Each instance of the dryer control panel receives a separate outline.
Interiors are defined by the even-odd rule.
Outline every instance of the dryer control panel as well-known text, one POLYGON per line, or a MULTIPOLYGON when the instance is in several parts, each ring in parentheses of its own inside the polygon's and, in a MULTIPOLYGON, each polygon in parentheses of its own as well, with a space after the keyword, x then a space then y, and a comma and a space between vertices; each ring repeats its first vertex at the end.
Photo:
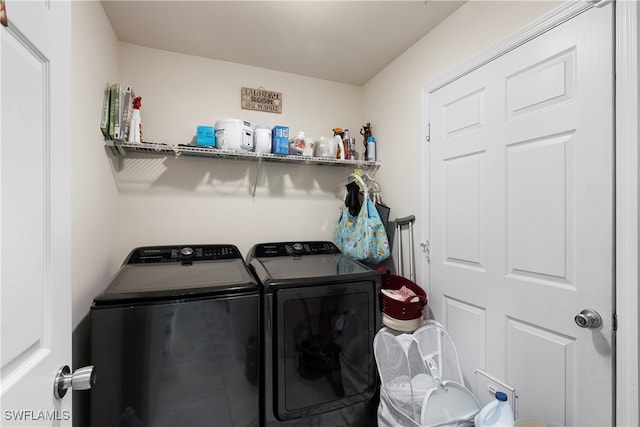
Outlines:
POLYGON ((325 241, 307 241, 303 242, 285 242, 258 244, 254 247, 251 257, 255 258, 272 257, 297 256, 308 255, 340 254, 340 250, 331 242, 325 241))
POLYGON ((153 246, 137 248, 131 252, 124 264, 154 263, 194 261, 207 261, 242 258, 242 256, 238 248, 234 245, 220 244, 222 245, 194 245, 172 246, 153 246))

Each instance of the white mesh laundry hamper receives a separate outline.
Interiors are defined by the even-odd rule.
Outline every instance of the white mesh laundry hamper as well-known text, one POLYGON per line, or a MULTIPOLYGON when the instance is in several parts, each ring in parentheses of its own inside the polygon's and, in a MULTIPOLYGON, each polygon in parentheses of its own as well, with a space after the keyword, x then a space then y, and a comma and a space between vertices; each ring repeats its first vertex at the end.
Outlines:
POLYGON ((474 417, 481 407, 476 397, 465 387, 455 345, 445 328, 436 321, 428 321, 414 332, 401 334, 384 327, 376 334, 374 341, 374 352, 381 381, 380 404, 378 410, 378 426, 387 427, 398 427, 472 426, 474 417))

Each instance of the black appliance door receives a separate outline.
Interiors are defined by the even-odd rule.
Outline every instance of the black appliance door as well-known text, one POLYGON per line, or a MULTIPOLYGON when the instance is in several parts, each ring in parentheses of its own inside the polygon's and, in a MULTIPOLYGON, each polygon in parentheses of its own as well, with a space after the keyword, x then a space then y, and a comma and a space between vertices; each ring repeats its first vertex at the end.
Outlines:
POLYGON ((97 381, 90 394, 92 427, 152 427, 259 426, 259 337, 258 328, 259 298, 258 293, 230 298, 173 301, 165 303, 93 307, 91 311, 91 357, 97 373, 97 381))
POLYGON ((376 323, 375 282, 364 281, 280 289, 274 293, 275 316, 274 370, 275 415, 279 420, 284 421, 344 408, 371 399, 376 391, 376 373, 372 346, 376 323))

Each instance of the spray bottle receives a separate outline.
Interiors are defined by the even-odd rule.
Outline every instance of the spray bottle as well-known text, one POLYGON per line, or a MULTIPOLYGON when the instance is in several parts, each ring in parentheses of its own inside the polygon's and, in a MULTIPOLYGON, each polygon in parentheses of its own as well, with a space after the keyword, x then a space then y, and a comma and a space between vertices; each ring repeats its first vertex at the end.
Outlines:
POLYGON ((353 154, 351 142, 351 139, 349 135, 349 130, 345 128, 343 136, 344 153, 344 158, 345 160, 349 160, 353 158, 353 154))
POLYGON ((140 112, 141 102, 141 97, 136 97, 133 101, 133 109, 130 127, 129 128, 128 142, 137 143, 142 142, 142 124, 140 112))

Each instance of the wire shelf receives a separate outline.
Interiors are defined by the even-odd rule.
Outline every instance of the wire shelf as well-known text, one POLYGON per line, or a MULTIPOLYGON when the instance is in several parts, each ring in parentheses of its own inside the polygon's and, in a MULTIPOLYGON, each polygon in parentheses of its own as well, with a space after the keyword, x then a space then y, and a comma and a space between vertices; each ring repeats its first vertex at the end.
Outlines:
POLYGON ((223 158, 249 160, 263 160, 273 162, 295 163, 358 167, 369 166, 377 167, 383 164, 379 161, 345 160, 326 158, 291 155, 281 155, 270 153, 259 153, 248 151, 228 151, 210 147, 204 147, 185 145, 172 145, 161 143, 148 142, 136 143, 105 141, 105 145, 111 147, 114 154, 123 155, 134 152, 158 155, 190 156, 195 157, 223 158))

